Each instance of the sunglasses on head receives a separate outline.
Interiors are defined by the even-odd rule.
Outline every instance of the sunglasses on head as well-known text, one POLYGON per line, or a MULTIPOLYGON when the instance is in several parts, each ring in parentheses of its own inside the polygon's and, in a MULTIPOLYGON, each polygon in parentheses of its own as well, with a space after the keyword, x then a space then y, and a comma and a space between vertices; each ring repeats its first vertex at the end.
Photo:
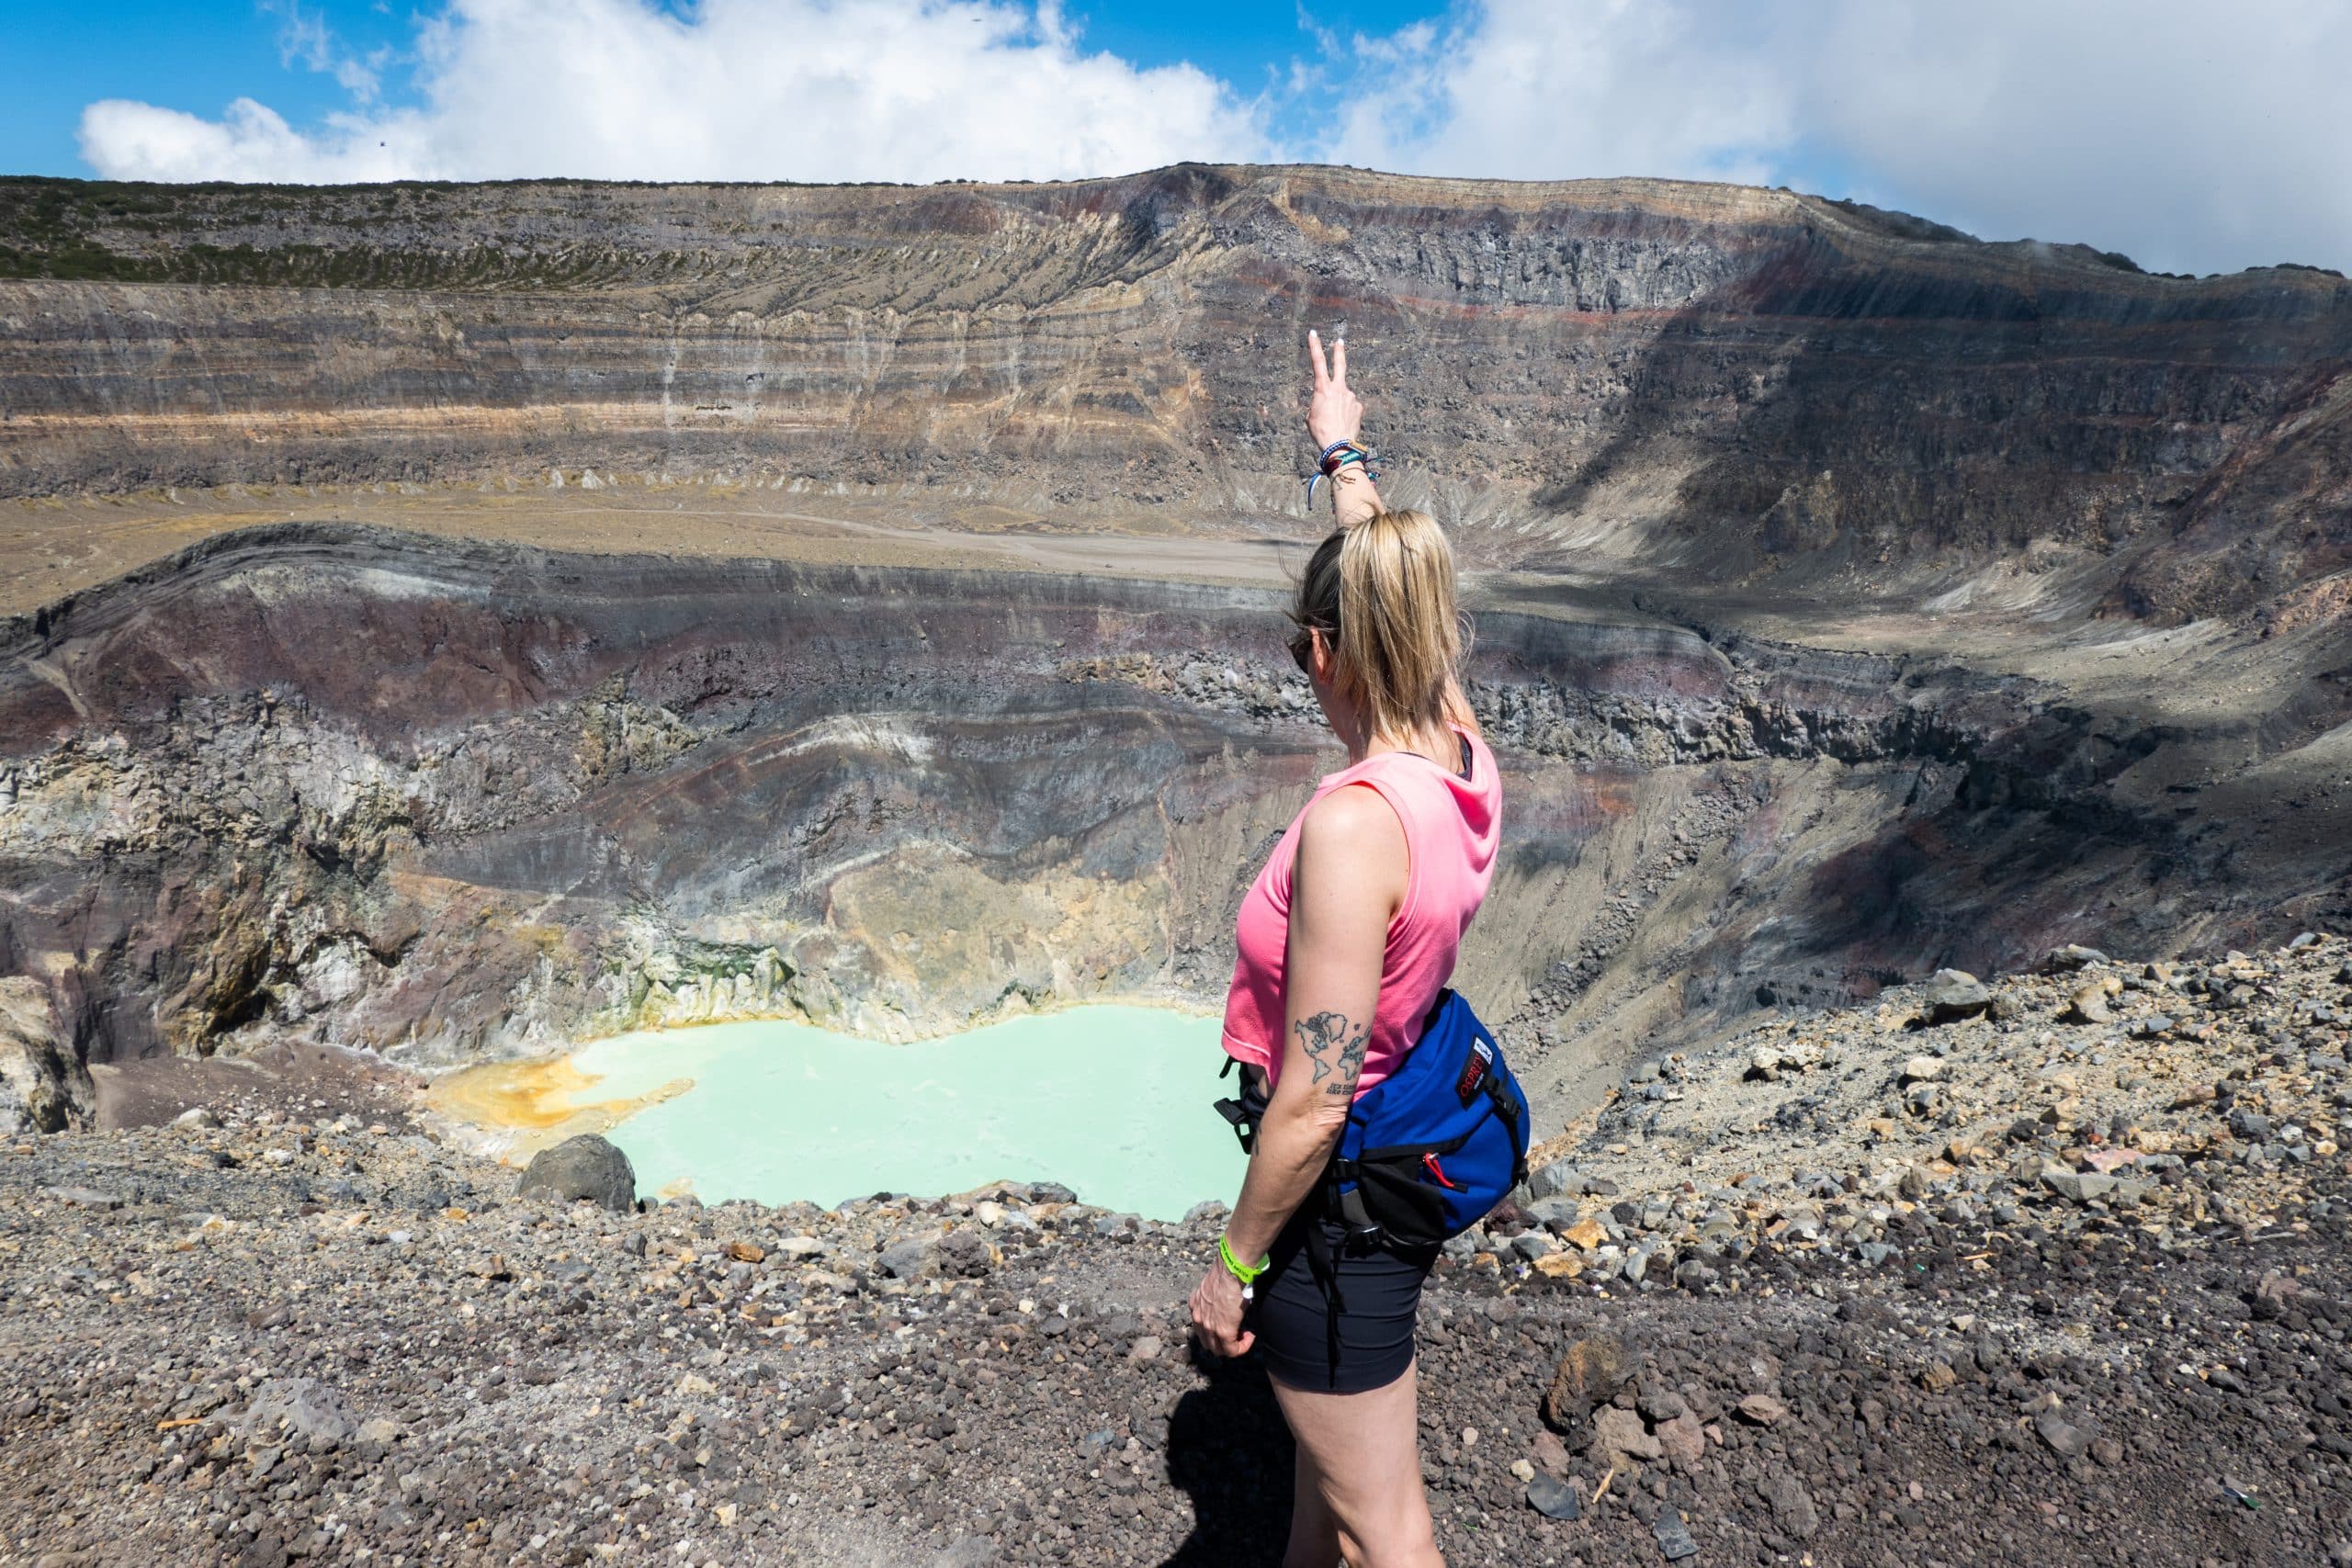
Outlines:
POLYGON ((1312 633, 1309 627, 1300 626, 1295 628, 1286 640, 1286 645, 1300 671, 1313 679, 1312 656, 1312 633))

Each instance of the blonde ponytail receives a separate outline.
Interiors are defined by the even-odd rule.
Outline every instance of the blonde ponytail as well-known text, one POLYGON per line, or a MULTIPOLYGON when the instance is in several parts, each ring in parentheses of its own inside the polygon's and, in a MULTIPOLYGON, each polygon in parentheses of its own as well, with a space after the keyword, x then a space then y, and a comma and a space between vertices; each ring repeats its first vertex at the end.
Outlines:
POLYGON ((1303 636, 1309 626, 1322 629, 1335 654, 1334 686, 1358 706, 1373 733, 1398 743, 1442 737, 1448 718, 1475 733, 1478 728, 1455 679, 1471 640, 1469 624, 1457 606, 1455 566, 1450 544, 1429 513, 1416 510, 1384 511, 1328 536, 1311 558, 1290 615, 1303 636))

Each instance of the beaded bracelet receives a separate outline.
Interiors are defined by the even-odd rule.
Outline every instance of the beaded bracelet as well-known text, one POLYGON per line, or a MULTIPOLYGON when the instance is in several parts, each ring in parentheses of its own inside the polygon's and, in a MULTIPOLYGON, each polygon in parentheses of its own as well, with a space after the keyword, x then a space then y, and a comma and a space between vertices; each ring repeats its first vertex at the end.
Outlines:
POLYGON ((1360 465, 1367 479, 1377 481, 1380 472, 1374 465, 1372 449, 1355 439, 1346 439, 1326 447, 1318 458, 1317 471, 1307 478, 1306 505, 1311 509, 1317 486, 1327 477, 1335 478, 1339 470, 1351 463, 1360 465))

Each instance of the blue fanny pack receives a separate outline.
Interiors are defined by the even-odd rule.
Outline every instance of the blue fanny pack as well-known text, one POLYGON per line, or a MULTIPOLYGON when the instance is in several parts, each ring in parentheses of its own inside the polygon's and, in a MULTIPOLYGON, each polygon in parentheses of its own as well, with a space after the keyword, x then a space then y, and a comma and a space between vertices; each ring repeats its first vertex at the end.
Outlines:
MULTIPOLYGON (((1358 1097, 1317 1189, 1321 1216, 1342 1224, 1358 1242, 1412 1248, 1432 1247, 1476 1224, 1525 1178, 1531 1123, 1528 1103, 1492 1033, 1451 987, 1440 991, 1418 1039, 1394 1074, 1358 1097)), ((1265 1100, 1254 1090, 1216 1105, 1239 1134, 1244 1150, 1250 1149, 1265 1100)))

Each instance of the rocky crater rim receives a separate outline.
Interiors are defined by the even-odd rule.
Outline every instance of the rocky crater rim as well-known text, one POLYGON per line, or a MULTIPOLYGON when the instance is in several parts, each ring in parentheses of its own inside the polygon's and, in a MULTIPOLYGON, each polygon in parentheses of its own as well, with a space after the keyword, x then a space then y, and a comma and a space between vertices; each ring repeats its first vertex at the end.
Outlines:
POLYGON ((188 185, 25 176, 0 177, 0 232, 17 247, 0 255, 0 276, 53 276, 60 267, 103 273, 91 240, 139 236, 158 252, 225 239, 254 248, 284 244, 287 223, 378 245, 420 240, 434 230, 471 229, 506 243, 541 242, 617 209, 680 211, 634 241, 756 244, 762 222, 884 214, 880 226, 971 239, 1025 215, 1046 220, 1102 214, 1164 224, 1173 213, 1264 200, 1306 229, 1318 220, 1297 204, 1325 198, 1356 209, 1432 216, 1485 211, 1496 218, 1554 209, 1727 224, 1814 224, 1852 243, 1969 252, 2143 278, 2153 286, 2241 277, 2321 287, 2342 273, 2293 262, 2204 276, 2145 273, 2121 254, 2075 243, 2031 238, 1989 241, 1909 213, 1777 187, 1650 177, 1609 177, 1555 181, 1417 175, 1329 164, 1230 164, 1183 163, 1125 175, 1059 180, 895 182, 649 182, 554 179, 475 182, 406 180, 345 186, 188 185), (718 217, 711 204, 732 203, 741 216, 718 217))

